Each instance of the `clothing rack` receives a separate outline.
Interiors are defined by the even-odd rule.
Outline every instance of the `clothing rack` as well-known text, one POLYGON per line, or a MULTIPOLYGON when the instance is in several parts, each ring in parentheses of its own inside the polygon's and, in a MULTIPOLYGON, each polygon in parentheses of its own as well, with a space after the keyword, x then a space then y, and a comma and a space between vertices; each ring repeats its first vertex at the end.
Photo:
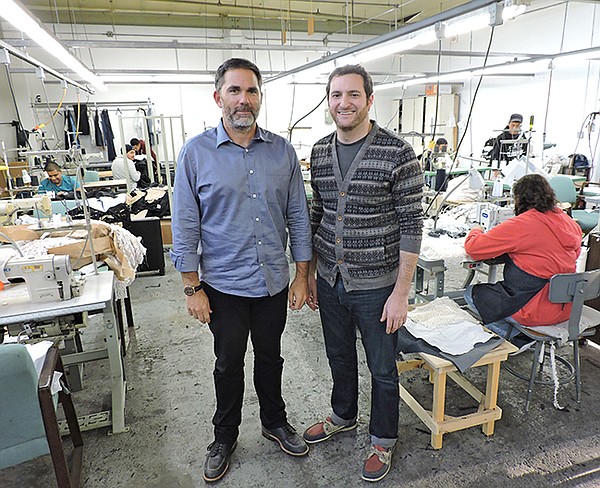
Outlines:
MULTIPOLYGON (((135 107, 138 108, 147 108, 149 101, 134 101, 112 102, 98 102, 86 100, 86 101, 80 100, 79 105, 86 105, 90 108, 96 108, 100 109, 107 108, 135 107)), ((59 102, 32 102, 31 106, 34 108, 49 108, 47 107, 55 108, 59 106, 59 102)), ((72 101, 66 102, 61 103, 63 107, 78 106, 78 101, 72 101)))

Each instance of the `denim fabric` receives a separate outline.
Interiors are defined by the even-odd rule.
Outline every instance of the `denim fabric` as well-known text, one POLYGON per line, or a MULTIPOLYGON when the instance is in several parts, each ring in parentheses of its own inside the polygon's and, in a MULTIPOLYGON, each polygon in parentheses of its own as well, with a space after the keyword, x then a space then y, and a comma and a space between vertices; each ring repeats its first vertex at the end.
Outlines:
POLYGON ((331 400, 334 415, 333 419, 341 419, 345 425, 352 423, 358 414, 358 365, 356 343, 358 328, 366 355, 369 369, 371 373, 371 408, 369 429, 372 443, 388 447, 394 446, 398 433, 399 399, 398 375, 396 367, 396 355, 397 333, 387 334, 385 323, 380 322, 383 307, 394 286, 370 290, 346 291, 339 275, 333 289, 320 275, 317 282, 319 307, 323 329, 326 351, 333 378, 333 388, 331 400))
MULTIPOLYGON (((510 340, 520 333, 518 329, 512 326, 508 320, 509 317, 506 319, 502 319, 485 325, 486 328, 503 338, 510 340), (507 334, 511 331, 509 335, 507 334)), ((472 295, 472 290, 474 285, 469 285, 465 290, 464 297, 466 302, 470 309, 479 315, 479 313, 474 303, 472 295)))
POLYGON ((259 401, 261 422, 268 430, 282 427, 287 421, 285 406, 281 392, 281 380, 284 360, 281 356, 281 337, 285 326, 287 310, 287 287, 277 295, 257 298, 240 297, 223 293, 205 284, 204 289, 209 298, 212 311, 210 329, 214 337, 214 351, 216 359, 213 375, 215 384, 217 407, 213 419, 215 438, 218 442, 233 443, 237 438, 242 417, 242 408, 244 389, 244 361, 249 335, 252 342, 254 354, 254 385, 259 401))

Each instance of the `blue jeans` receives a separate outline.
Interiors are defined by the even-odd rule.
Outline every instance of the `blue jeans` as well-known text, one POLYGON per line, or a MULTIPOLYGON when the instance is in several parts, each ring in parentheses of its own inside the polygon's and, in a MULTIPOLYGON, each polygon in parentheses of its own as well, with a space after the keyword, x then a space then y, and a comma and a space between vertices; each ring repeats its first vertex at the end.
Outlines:
POLYGON ((360 330, 361 337, 371 375, 371 408, 369 429, 372 443, 391 448, 395 443, 398 435, 399 401, 398 375, 396 367, 396 355, 397 333, 386 334, 386 323, 380 322, 383 307, 394 286, 371 290, 346 291, 339 275, 333 288, 320 276, 317 282, 319 306, 326 351, 333 378, 333 388, 331 398, 334 420, 339 419, 346 424, 352 424, 358 416, 358 365, 356 345, 356 328, 360 330))
MULTIPOLYGON (((489 324, 485 324, 485 327, 501 337, 502 337, 509 341, 521 332, 515 327, 513 327, 508 319, 515 321, 509 317, 507 318, 496 321, 489 324)), ((480 315, 474 303, 472 295, 472 290, 474 285, 469 285, 465 290, 464 297, 467 304, 472 311, 480 315)))

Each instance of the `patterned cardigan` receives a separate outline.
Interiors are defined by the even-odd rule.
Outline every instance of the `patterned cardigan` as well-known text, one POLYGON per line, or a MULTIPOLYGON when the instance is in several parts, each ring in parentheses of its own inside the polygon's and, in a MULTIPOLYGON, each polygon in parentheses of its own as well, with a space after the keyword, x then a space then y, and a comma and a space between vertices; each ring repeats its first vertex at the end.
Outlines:
POLYGON ((317 142, 312 149, 311 162, 311 181, 313 196, 310 216, 313 235, 313 248, 318 256, 317 267, 319 274, 333 287, 338 271, 342 277, 347 291, 375 289, 393 285, 396 279, 399 265, 399 251, 419 254, 421 244, 423 213, 421 204, 423 185, 423 174, 412 147, 402 139, 372 122, 372 128, 344 178, 342 178, 337 157, 335 132, 317 142))

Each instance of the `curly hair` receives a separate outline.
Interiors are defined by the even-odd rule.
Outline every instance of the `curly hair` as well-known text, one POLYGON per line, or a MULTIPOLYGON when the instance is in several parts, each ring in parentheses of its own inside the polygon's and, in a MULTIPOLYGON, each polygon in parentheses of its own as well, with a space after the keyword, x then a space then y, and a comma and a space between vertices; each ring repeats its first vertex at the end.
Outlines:
POLYGON ((534 208, 543 213, 552 210, 558 202, 554 191, 545 177, 538 174, 531 174, 523 177, 516 182, 513 188, 515 203, 515 216, 534 208))

